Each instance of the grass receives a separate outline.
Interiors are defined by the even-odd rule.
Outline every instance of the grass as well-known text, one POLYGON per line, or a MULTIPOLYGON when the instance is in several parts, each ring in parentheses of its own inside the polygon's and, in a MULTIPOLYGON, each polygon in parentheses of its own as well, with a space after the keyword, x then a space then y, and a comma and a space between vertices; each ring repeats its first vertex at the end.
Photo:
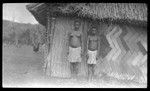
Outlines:
POLYGON ((138 88, 142 87, 146 87, 146 85, 141 85, 137 84, 127 81, 120 81, 113 78, 108 77, 104 77, 100 79, 95 79, 94 81, 90 82, 87 81, 86 78, 82 77, 81 79, 80 76, 77 80, 73 79, 65 78, 48 77, 44 75, 44 73, 42 69, 43 61, 43 56, 39 53, 34 53, 32 47, 30 46, 23 46, 19 48, 14 47, 16 46, 10 45, 12 46, 3 46, 3 73, 2 77, 3 81, 3 87, 43 87, 65 87, 77 88, 75 87, 84 88, 94 88, 92 87, 101 88, 131 88, 129 87, 134 88, 134 87, 138 88), (85 79, 82 79, 83 78, 85 79))

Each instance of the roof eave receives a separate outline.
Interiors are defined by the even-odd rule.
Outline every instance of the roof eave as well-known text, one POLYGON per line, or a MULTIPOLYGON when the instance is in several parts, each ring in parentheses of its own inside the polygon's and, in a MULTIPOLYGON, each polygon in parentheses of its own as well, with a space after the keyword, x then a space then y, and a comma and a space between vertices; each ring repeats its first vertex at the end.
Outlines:
MULTIPOLYGON (((46 16, 47 17, 46 15, 47 7, 50 6, 49 4, 45 3, 37 3, 35 4, 30 4, 26 6, 27 8, 33 15, 38 22, 43 25, 46 26, 46 20, 47 22, 46 18, 47 20, 46 16)), ((110 18, 109 20, 109 18, 105 20, 114 21, 118 21, 124 23, 132 23, 130 24, 134 23, 136 25, 147 26, 147 21, 145 20, 138 20, 124 19, 115 19, 115 20, 110 18)), ((101 17, 94 18, 93 16, 85 15, 86 16, 80 15, 81 13, 77 16, 81 17, 85 17, 90 18, 96 20, 101 20, 99 21, 104 20, 106 19, 104 18, 99 18, 101 17)), ((59 12, 62 13, 64 12, 59 12)))

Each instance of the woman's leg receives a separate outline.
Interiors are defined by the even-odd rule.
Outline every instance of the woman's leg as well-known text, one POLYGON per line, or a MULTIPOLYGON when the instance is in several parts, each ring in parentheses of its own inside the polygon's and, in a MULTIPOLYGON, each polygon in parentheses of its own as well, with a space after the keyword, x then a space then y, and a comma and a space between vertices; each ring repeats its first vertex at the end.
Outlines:
POLYGON ((87 80, 89 80, 90 71, 89 67, 89 63, 88 66, 88 75, 87 80))
POLYGON ((92 74, 92 69, 91 64, 88 64, 88 79, 90 82, 92 74))
POLYGON ((79 63, 81 62, 76 62, 76 77, 78 75, 79 71, 79 63))
POLYGON ((94 75, 95 69, 95 64, 92 64, 92 79, 94 79, 94 75))
POLYGON ((73 64, 73 77, 77 76, 76 75, 76 63, 75 62, 71 64, 73 64))
POLYGON ((74 65, 74 72, 76 78, 77 75, 77 62, 75 62, 74 65))
POLYGON ((73 76, 73 63, 70 62, 70 67, 71 75, 71 79, 73 76))

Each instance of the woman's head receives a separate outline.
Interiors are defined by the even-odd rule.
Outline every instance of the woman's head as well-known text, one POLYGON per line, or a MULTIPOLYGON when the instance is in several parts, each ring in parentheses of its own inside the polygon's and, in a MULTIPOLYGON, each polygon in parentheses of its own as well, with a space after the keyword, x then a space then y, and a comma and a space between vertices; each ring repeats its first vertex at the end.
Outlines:
POLYGON ((92 27, 90 31, 90 35, 96 35, 97 33, 97 28, 96 27, 92 27))
POLYGON ((80 23, 77 19, 74 23, 75 32, 76 30, 77 32, 80 26, 80 23))

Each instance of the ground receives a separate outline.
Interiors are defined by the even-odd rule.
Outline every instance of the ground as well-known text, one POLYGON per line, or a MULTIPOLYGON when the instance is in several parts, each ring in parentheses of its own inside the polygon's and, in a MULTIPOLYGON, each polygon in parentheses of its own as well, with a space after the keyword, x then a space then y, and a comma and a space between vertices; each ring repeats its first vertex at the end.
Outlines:
POLYGON ((42 68, 43 62, 43 57, 40 52, 38 53, 33 52, 33 50, 31 46, 27 46, 25 45, 19 48, 14 47, 16 46, 10 45, 3 45, 3 62, 2 60, 3 66, 3 72, 2 76, 3 82, 3 87, 58 87, 77 88, 75 87, 84 88, 95 88, 93 87, 100 88, 140 88, 147 87, 147 85, 145 84, 141 84, 130 81, 124 81, 118 80, 114 78, 108 77, 105 76, 94 80, 90 82, 87 81, 86 78, 82 77, 78 77, 78 79, 62 78, 54 78, 45 76, 42 68))

